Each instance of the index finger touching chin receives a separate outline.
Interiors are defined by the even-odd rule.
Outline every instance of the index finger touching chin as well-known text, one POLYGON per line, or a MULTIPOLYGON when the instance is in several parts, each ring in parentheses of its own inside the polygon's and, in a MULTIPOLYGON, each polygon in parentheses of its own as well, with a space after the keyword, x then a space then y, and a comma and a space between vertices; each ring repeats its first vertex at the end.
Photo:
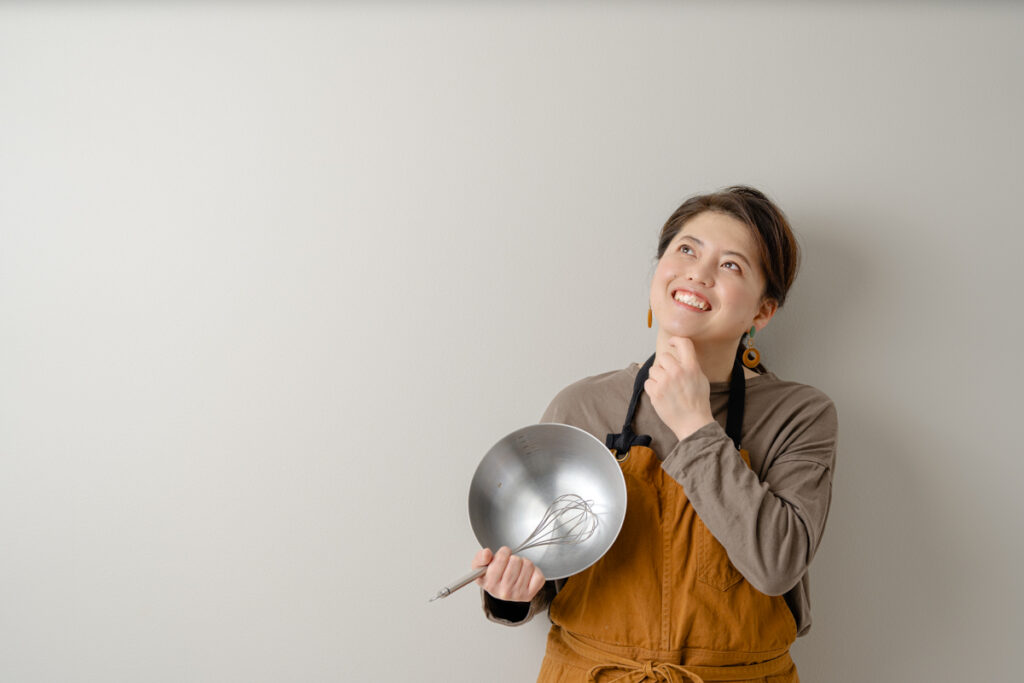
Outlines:
POLYGON ((686 337, 673 337, 669 342, 669 346, 673 356, 681 363, 684 364, 696 359, 696 355, 695 348, 692 340, 686 337))

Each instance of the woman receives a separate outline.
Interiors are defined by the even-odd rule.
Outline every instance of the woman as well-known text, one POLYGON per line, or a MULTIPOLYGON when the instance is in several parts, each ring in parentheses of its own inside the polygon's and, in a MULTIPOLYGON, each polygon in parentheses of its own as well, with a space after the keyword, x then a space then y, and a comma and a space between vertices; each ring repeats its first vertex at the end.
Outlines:
POLYGON ((753 341, 783 303, 798 266, 798 247, 783 213, 764 195, 751 187, 737 186, 687 200, 666 222, 659 241, 657 266, 651 284, 648 326, 657 318, 656 351, 646 363, 583 379, 560 391, 541 420, 577 425, 605 441, 620 461, 627 482, 628 506, 623 529, 609 552, 590 568, 563 581, 549 582, 527 559, 483 548, 473 560, 473 568, 488 566, 479 582, 490 620, 521 625, 547 606, 552 624, 538 681, 799 681, 788 648, 811 627, 807 570, 820 542, 829 509, 837 430, 836 410, 827 396, 812 387, 782 380, 761 366, 753 341))

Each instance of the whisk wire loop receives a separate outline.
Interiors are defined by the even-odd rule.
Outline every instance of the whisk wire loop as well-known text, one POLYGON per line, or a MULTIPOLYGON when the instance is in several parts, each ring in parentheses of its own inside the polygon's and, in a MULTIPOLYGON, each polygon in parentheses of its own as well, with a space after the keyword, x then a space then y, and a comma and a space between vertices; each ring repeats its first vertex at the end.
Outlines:
POLYGON ((516 554, 526 549, 550 545, 575 545, 583 542, 590 538, 596 530, 599 519, 592 509, 593 501, 588 501, 575 494, 564 494, 555 499, 549 507, 535 529, 531 533, 512 553, 516 554))

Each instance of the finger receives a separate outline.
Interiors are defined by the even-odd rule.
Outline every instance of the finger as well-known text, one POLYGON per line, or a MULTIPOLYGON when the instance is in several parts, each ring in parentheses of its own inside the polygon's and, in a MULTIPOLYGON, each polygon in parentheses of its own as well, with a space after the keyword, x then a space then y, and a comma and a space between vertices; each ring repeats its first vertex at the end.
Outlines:
POLYGON ((532 579, 535 570, 535 566, 529 560, 524 558, 522 564, 521 572, 516 582, 516 592, 520 595, 525 596, 528 592, 530 583, 532 579))
MULTIPOLYGON (((489 555, 485 555, 482 551, 477 554, 472 561, 471 568, 474 572, 482 569, 486 570, 493 558, 493 555, 487 548, 489 555)), ((487 573, 488 572, 484 571, 474 580, 476 584, 482 587, 485 586, 487 573)))
POLYGON ((678 360, 677 354, 679 353, 675 343, 680 337, 670 337, 666 345, 666 353, 660 354, 659 358, 678 360))
POLYGON ((498 587, 507 566, 509 558, 509 549, 503 546, 494 555, 491 561, 488 565, 484 578, 484 585, 492 587, 498 587))
POLYGON ((665 374, 671 374, 677 371, 681 366, 681 362, 677 355, 680 352, 675 347, 670 345, 667 348, 666 352, 659 355, 659 359, 654 366, 660 366, 661 372, 665 374))
POLYGON ((517 581, 522 571, 523 563, 523 558, 514 555, 509 558, 508 563, 502 577, 502 586, 507 593, 511 593, 515 587, 517 581))
POLYGON ((652 383, 652 388, 656 390, 668 381, 670 377, 669 371, 664 367, 652 367, 648 375, 648 381, 652 383))
POLYGON ((472 569, 478 569, 487 566, 493 558, 493 552, 488 548, 483 548, 475 555, 472 561, 471 566, 472 569))
POLYGON ((674 359, 682 365, 688 367, 692 365, 696 360, 696 353, 692 340, 686 337, 674 337, 669 340, 668 345, 674 359))
POLYGON ((544 585, 546 580, 543 574, 539 569, 535 567, 530 579, 527 590, 531 600, 538 592, 539 592, 544 585))

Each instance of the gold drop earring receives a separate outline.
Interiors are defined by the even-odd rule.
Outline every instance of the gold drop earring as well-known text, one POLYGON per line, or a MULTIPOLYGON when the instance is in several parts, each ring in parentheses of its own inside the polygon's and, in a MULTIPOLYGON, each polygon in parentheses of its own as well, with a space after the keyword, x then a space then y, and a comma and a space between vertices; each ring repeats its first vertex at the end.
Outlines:
POLYGON ((753 325, 745 339, 746 348, 743 353, 742 357, 742 361, 745 366, 752 369, 757 367, 760 363, 760 353, 753 345, 753 338, 756 329, 753 325))
POLYGON ((647 317, 647 326, 648 328, 652 328, 653 317, 652 310, 649 306, 647 317))

